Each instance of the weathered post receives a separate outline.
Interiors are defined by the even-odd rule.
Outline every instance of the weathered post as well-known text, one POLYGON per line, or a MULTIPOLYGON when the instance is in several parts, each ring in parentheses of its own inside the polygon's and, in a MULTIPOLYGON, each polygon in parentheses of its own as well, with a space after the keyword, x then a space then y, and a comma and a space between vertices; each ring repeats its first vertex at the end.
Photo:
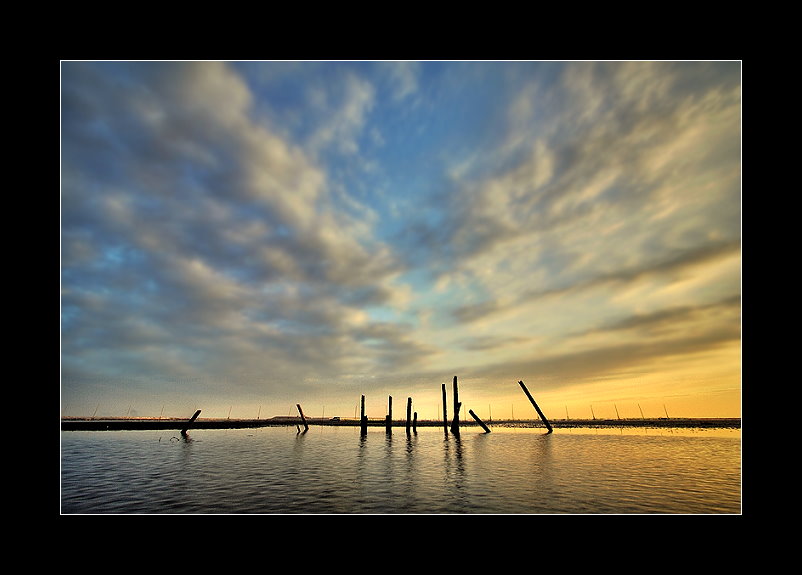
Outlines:
POLYGON ((410 432, 411 421, 412 403, 412 399, 413 398, 409 397, 407 402, 406 425, 406 432, 409 436, 410 432))
POLYGON ((520 385, 532 404, 547 428, 548 429, 548 433, 552 433, 553 431, 552 427, 543 413, 528 390, 523 381, 519 381, 520 385))
POLYGON ((301 418, 302 423, 304 426, 306 432, 309 428, 306 420, 301 407, 300 404, 296 404, 301 418))
POLYGON ((201 412, 201 410, 197 410, 194 414, 189 420, 181 431, 181 436, 186 436, 188 429, 191 425, 194 422, 201 412))
POLYGON ((388 405, 388 413, 386 416, 386 433, 390 434, 392 430, 392 396, 389 396, 388 405))
POLYGON ((361 414, 360 419, 361 435, 367 435, 367 418, 365 414, 365 397, 363 394, 361 397, 361 414))
POLYGON ((459 428, 459 422, 458 415, 461 408, 461 402, 457 404, 455 410, 455 414, 453 419, 452 424, 451 430, 453 434, 459 436, 460 433, 459 428))
POLYGON ((461 404, 458 400, 458 393, 457 376, 454 376, 453 381, 454 408, 454 416, 452 424, 451 430, 455 435, 459 435, 459 412, 461 404))
POLYGON ((416 430, 417 424, 417 412, 414 412, 413 417, 413 433, 417 433, 417 428, 416 430))
POLYGON ((490 433, 491 431, 472 410, 469 410, 470 415, 474 418, 479 425, 483 428, 486 433, 490 433))
POLYGON ((444 430, 447 435, 448 432, 448 427, 447 406, 447 402, 446 385, 444 382, 442 385, 442 390, 443 412, 444 430))

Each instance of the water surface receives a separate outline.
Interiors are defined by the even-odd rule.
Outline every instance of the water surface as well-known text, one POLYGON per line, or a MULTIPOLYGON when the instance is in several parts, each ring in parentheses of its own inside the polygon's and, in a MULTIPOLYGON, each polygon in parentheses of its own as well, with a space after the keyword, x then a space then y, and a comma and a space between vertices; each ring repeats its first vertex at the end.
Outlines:
POLYGON ((741 430, 634 430, 564 429, 546 435, 542 429, 494 428, 490 434, 468 427, 458 438, 438 428, 421 428, 409 436, 401 429, 388 436, 382 428, 372 428, 362 437, 357 427, 314 427, 299 435, 294 427, 270 427, 254 429, 194 430, 186 440, 176 431, 73 431, 61 433, 61 511, 65 514, 634 514, 737 514, 741 512, 741 430))

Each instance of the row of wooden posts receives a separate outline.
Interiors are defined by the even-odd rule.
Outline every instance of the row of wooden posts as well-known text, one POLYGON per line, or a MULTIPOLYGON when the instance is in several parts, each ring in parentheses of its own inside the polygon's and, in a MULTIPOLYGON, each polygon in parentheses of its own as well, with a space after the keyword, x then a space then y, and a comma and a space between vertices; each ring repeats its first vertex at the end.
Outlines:
MULTIPOLYGON (((454 414, 450 428, 451 434, 460 435, 460 424, 459 415, 462 404, 459 400, 457 375, 453 377, 453 402, 454 414)), ((417 412, 412 413, 412 399, 410 396, 407 401, 406 426, 406 433, 410 435, 410 429, 416 433, 417 417, 417 412)), ((523 382, 519 381, 521 387, 547 428, 549 434, 553 431, 552 427, 523 382)), ((365 411, 365 396, 361 395, 360 435, 367 435, 368 420, 365 411)), ((443 419, 444 430, 447 435, 449 430, 447 410, 447 399, 446 384, 442 383, 443 419)), ((391 433, 392 423, 392 396, 389 396, 388 413, 385 418, 386 433, 391 433)), ((469 413, 487 434, 491 431, 485 423, 470 409, 469 413)), ((303 426, 307 432, 309 427, 300 404, 296 404, 303 426)))

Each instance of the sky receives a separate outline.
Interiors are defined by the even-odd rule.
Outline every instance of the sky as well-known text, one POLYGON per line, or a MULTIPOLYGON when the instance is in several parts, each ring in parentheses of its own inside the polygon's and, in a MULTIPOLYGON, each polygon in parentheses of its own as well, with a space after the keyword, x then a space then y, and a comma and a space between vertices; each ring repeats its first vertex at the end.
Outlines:
POLYGON ((186 416, 248 418, 297 414, 296 403, 311 417, 353 417, 364 394, 367 416, 384 419, 392 395, 395 416, 403 418, 409 396, 420 419, 440 418, 443 382, 451 405, 453 377, 458 376, 459 399, 482 419, 538 418, 517 381, 525 384, 547 417, 741 417, 741 62, 733 61, 65 61, 61 62, 60 319, 61 413, 66 416, 186 416))

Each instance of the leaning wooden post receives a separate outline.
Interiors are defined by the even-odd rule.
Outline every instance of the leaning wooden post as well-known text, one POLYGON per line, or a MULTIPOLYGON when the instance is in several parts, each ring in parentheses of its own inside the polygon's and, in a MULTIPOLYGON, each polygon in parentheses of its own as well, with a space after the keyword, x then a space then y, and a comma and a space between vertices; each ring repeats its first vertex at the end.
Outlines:
POLYGON ((304 425, 305 431, 308 431, 309 427, 306 420, 302 410, 300 404, 296 404, 301 418, 302 424, 304 425))
POLYGON ((392 430, 392 396, 389 396, 388 407, 388 413, 386 416, 386 431, 389 435, 392 430))
POLYGON ((527 388, 523 382, 524 381, 519 381, 520 385, 532 404, 547 428, 549 433, 552 433, 553 429, 549 422, 537 404, 527 388))
POLYGON ((413 398, 409 397, 407 403, 406 427, 406 433, 408 434, 410 433, 411 417, 412 403, 412 399, 413 398))
POLYGON ((363 394, 361 397, 361 413, 360 420, 361 434, 366 436, 367 432, 367 419, 365 413, 365 397, 363 394))
POLYGON ((447 435, 448 432, 448 428, 447 407, 447 403, 446 384, 443 382, 442 387, 443 414, 444 430, 447 435))
POLYGON ((459 417, 460 403, 458 400, 458 393, 457 376, 454 376, 453 381, 454 410, 454 417, 451 429, 453 434, 459 434, 459 417))
POLYGON ((201 412, 201 410, 197 410, 194 414, 186 424, 184 428, 180 431, 183 436, 186 436, 188 428, 190 427, 193 422, 194 422, 201 412))
POLYGON ((484 429, 486 433, 490 433, 491 431, 472 410, 469 410, 470 415, 474 418, 479 425, 484 429))

